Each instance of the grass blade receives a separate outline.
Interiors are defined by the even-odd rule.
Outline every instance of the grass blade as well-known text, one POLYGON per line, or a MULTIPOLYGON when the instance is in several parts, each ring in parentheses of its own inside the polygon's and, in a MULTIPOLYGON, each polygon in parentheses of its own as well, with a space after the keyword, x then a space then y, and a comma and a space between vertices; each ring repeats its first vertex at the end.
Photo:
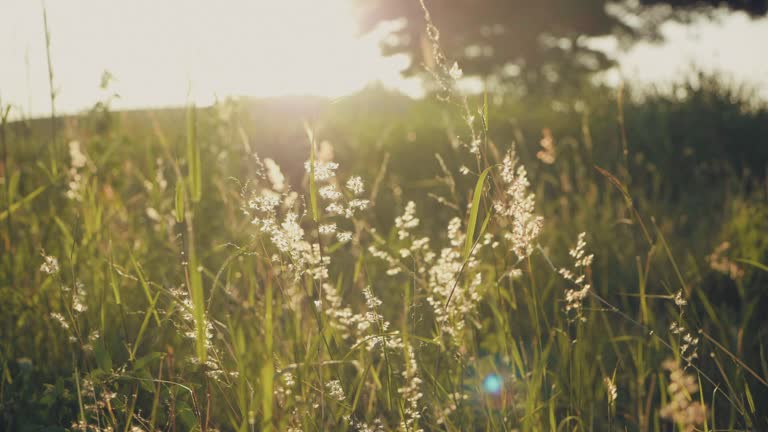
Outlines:
POLYGON ((131 351, 130 356, 131 359, 135 359, 136 352, 138 348, 150 321, 150 317, 157 314, 156 309, 156 304, 161 292, 158 292, 152 300, 147 310, 139 331, 136 338, 131 351))
POLYGON ((31 201, 43 192, 48 186, 40 186, 25 197, 19 201, 13 204, 6 210, 0 213, 0 221, 5 220, 9 215, 13 213, 17 210, 23 205, 31 201))
POLYGON ((736 259, 734 260, 742 263, 747 264, 748 264, 761 270, 768 272, 768 266, 754 260, 746 259, 736 259))
MULTIPOLYGON (((153 301, 153 297, 148 283, 145 277, 141 268, 132 253, 131 256, 131 261, 137 274, 140 284, 141 285, 149 303, 151 304, 153 301)), ((159 315, 155 310, 154 315, 157 325, 160 326, 160 320, 159 315)))
POLYGON ((184 186, 182 181, 176 182, 175 195, 175 211, 176 221, 181 224, 184 220, 184 186))
POLYGON ((474 234, 478 216, 480 204, 480 202, 485 180, 491 168, 492 167, 487 167, 480 175, 476 184, 474 191, 472 205, 470 212, 469 220, 467 226, 467 233, 464 248, 464 261, 468 260, 474 240, 474 234))
POLYGON ((189 104, 187 111, 187 155, 188 171, 192 202, 199 202, 202 194, 201 164, 200 149, 196 137, 196 110, 194 104, 189 104))
POLYGON ((207 341, 205 315, 205 309, 204 294, 201 271, 197 268, 199 267, 194 245, 190 241, 189 248, 189 259, 187 269, 187 276, 193 307, 193 315, 195 323, 196 345, 196 349, 198 357, 203 364, 207 361, 207 341))
POLYGON ((310 142, 310 167, 309 178, 310 200, 313 219, 316 223, 319 218, 319 213, 317 201, 317 189, 315 179, 315 144, 314 135, 308 125, 304 125, 310 142))

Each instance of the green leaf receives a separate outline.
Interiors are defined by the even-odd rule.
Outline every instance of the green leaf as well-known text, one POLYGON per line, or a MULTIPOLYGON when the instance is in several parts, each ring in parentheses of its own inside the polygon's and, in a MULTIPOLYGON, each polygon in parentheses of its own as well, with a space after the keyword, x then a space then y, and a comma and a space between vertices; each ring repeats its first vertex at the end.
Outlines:
POLYGON ((177 181, 175 191, 175 213, 177 222, 180 223, 184 221, 184 185, 182 181, 177 181))
POLYGON ((43 192, 48 186, 40 186, 25 197, 19 201, 11 205, 10 208, 0 213, 0 221, 5 220, 8 216, 8 215, 13 213, 17 210, 23 205, 31 201, 43 192))
POLYGON ((200 149, 196 137, 196 112, 194 104, 189 104, 187 111, 187 153, 188 171, 192 202, 198 202, 201 198, 202 193, 201 164, 200 149))
POLYGON ((745 380, 744 384, 745 388, 745 392, 746 398, 750 408, 751 412, 754 414, 756 410, 755 405, 752 394, 748 385, 745 380))
POLYGON ((480 201, 486 177, 490 171, 491 167, 487 167, 480 175, 475 187, 469 219, 467 226, 467 232, 464 249, 464 261, 468 260, 474 241, 474 234, 478 216, 480 204, 480 201))
POLYGON ((57 225, 60 229, 65 240, 66 244, 71 245, 75 243, 74 238, 71 232, 64 222, 58 216, 54 216, 54 220, 57 225))
POLYGON ((7 203, 9 204, 13 203, 15 196, 16 192, 18 191, 18 187, 20 179, 20 171, 17 170, 11 174, 9 182, 7 203))
POLYGON ((193 310, 193 315, 195 323, 196 347, 198 357, 201 363, 207 362, 207 348, 206 325, 205 309, 204 292, 201 272, 198 268, 199 266, 194 245, 190 242, 189 249, 189 258, 187 271, 189 276, 190 292, 193 310))
POLYGON ((313 219, 316 223, 319 219, 319 214, 317 200, 317 189, 315 181, 315 143, 314 136, 308 125, 304 125, 310 142, 310 176, 309 180, 310 196, 311 207, 313 219))
POLYGON ((272 430, 271 426, 272 422, 273 400, 272 400, 274 380, 274 369, 272 365, 271 357, 270 356, 266 363, 262 367, 260 372, 262 393, 262 410, 264 418, 262 430, 272 430))
MULTIPOLYGON (((153 297, 148 283, 139 264, 136 260, 132 253, 130 255, 131 261, 137 274, 140 284, 142 287, 148 302, 152 305, 153 297)), ((160 326, 160 320, 159 315, 155 310, 153 315, 154 315, 157 325, 160 326)))
MULTIPOLYGON (((114 256, 112 252, 110 252, 109 269, 109 282, 114 294, 115 300, 117 305, 121 305, 121 297, 114 268, 114 256)), ((111 239, 110 241, 110 249, 111 247, 111 239)))
POLYGON ((156 313, 156 304, 158 299, 160 295, 160 292, 158 292, 153 299, 147 310, 143 321, 130 354, 130 358, 134 360, 136 352, 147 329, 151 316, 156 313))
POLYGON ((768 266, 754 260, 746 259, 735 259, 735 261, 750 265, 764 271, 768 271, 768 266))

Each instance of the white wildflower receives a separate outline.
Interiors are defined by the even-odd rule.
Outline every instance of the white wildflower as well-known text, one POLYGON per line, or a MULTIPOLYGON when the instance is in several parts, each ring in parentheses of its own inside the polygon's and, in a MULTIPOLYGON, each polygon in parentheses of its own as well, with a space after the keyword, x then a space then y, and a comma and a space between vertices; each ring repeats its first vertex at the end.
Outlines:
POLYGON ((405 401, 405 405, 403 413, 403 419, 400 425, 400 429, 409 431, 420 432, 424 430, 416 427, 418 420, 421 416, 419 408, 419 402, 423 395, 420 389, 421 380, 418 375, 418 367, 412 348, 408 352, 408 359, 406 365, 406 369, 402 373, 405 385, 397 390, 405 401))
POLYGON ((156 158, 157 167, 155 181, 156 183, 162 191, 166 190, 168 185, 168 181, 166 179, 164 173, 164 163, 162 158, 156 158))
POLYGON ((43 253, 43 257, 44 261, 40 268, 41 271, 48 274, 54 274, 59 272, 59 264, 57 258, 53 256, 48 256, 43 253))
POLYGON ((346 183, 346 187, 355 195, 361 195, 364 191, 364 185, 362 180, 360 176, 355 176, 350 178, 346 183))
POLYGON ((336 231, 337 227, 335 223, 330 223, 332 224, 323 224, 319 226, 318 230, 320 234, 326 234, 324 235, 332 234, 336 231))
POLYGON ((285 187, 285 178, 279 166, 273 159, 269 158, 264 158, 264 165, 267 171, 266 175, 271 184, 274 191, 280 192, 284 191, 285 187))
POLYGON ((668 393, 670 397, 668 404, 661 408, 660 414, 662 418, 671 420, 681 426, 681 430, 688 432, 692 432, 705 423, 707 414, 707 406, 698 401, 694 401, 692 395, 696 394, 699 390, 699 386, 695 377, 686 373, 680 366, 679 362, 675 360, 666 360, 662 365, 664 369, 668 370, 670 374, 670 383, 667 388, 668 393))
POLYGON ((675 294, 674 299, 674 301, 677 306, 681 308, 687 304, 687 302, 683 296, 683 294, 682 290, 680 290, 675 294))
POLYGON ((72 307, 75 312, 80 313, 84 312, 89 308, 85 302, 86 294, 81 284, 78 288, 76 295, 73 296, 73 302, 72 307))
POLYGON ((469 147, 469 151, 471 154, 478 155, 480 154, 480 150, 481 140, 479 139, 475 139, 470 143, 469 147))
POLYGON ((614 380, 610 377, 603 377, 603 381, 606 387, 607 398, 609 405, 613 406, 614 405, 618 395, 617 387, 614 380))
POLYGON ((333 380, 326 383, 326 387, 328 390, 330 396, 334 399, 338 401, 344 401, 345 397, 344 391, 339 380, 333 380))
POLYGON ((75 140, 70 141, 68 147, 69 147, 70 163, 72 167, 77 169, 82 168, 87 164, 87 157, 82 153, 79 141, 75 140))
MULTIPOLYGON (((314 172, 315 180, 320 181, 327 180, 335 176, 335 171, 338 167, 338 163, 332 162, 314 161, 314 172)), ((308 160, 305 164, 305 169, 307 173, 311 173, 311 165, 308 160)))
POLYGON ((322 198, 333 201, 339 200, 342 196, 341 192, 338 191, 334 185, 327 185, 319 188, 318 192, 322 198))
POLYGON ((161 222, 162 218, 158 211, 152 207, 148 207, 146 210, 147 217, 152 220, 156 222, 161 222))
POLYGON ((80 143, 77 141, 72 141, 69 143, 70 163, 70 168, 68 171, 68 189, 65 194, 67 198, 78 201, 82 201, 83 195, 83 190, 85 186, 85 180, 79 171, 87 164, 87 159, 80 149, 80 143))
POLYGON ((248 208, 261 212, 268 213, 274 212, 280 205, 280 195, 272 191, 265 189, 260 196, 253 196, 248 202, 248 208))
POLYGON ((70 327, 67 320, 66 319, 62 314, 57 312, 50 313, 50 317, 59 324, 62 328, 66 330, 70 327))
POLYGON ((554 141, 552 133, 550 129, 546 128, 542 130, 542 138, 540 141, 540 146, 543 148, 535 156, 545 164, 554 164, 556 157, 556 153, 554 141))
POLYGON ((450 77, 454 80, 458 80, 462 78, 463 74, 463 72, 456 61, 455 61, 449 71, 449 73, 450 77))
POLYGON ((366 300, 366 305, 368 309, 373 310, 377 309, 382 303, 373 293, 369 285, 363 291, 364 296, 366 300))
POLYGON ((448 237, 452 246, 456 247, 461 246, 464 242, 465 236, 461 230, 461 224, 462 222, 460 218, 454 217, 449 223, 448 228, 447 226, 448 237))
POLYGON ((333 146, 328 140, 324 140, 320 142, 319 149, 317 153, 317 160, 324 162, 332 161, 334 158, 334 151, 333 146))
POLYGON ((345 216, 348 218, 352 218, 357 211, 361 211, 367 209, 370 204, 370 200, 358 199, 354 199, 349 201, 347 209, 345 211, 345 216))
POLYGON ((583 303, 591 289, 591 285, 585 282, 584 268, 590 266, 594 257, 592 254, 587 255, 585 252, 586 243, 585 238, 586 234, 582 232, 578 237, 576 246, 569 251, 569 255, 574 259, 573 269, 563 268, 559 269, 558 273, 565 279, 573 283, 578 288, 566 288, 565 295, 566 304, 565 309, 566 313, 573 313, 573 317, 568 319, 582 321, 586 320, 582 312, 583 303))
POLYGON ((326 212, 331 215, 344 215, 346 211, 342 205, 338 203, 335 202, 330 204, 326 207, 326 212))
POLYGON ((82 201, 83 196, 84 182, 83 176, 78 172, 76 168, 71 168, 68 172, 69 181, 68 182, 68 189, 65 194, 66 198, 78 201, 82 201))
POLYGON ((542 229, 543 218, 534 214, 535 195, 528 192, 529 183, 526 170, 522 165, 518 166, 518 159, 513 149, 509 151, 503 162, 501 176, 503 182, 506 188, 506 199, 495 201, 494 207, 498 215, 509 219, 512 226, 510 232, 505 235, 506 239, 511 242, 513 252, 521 259, 528 257, 533 252, 534 242, 542 229))
POLYGON ((725 253, 731 246, 729 242, 725 241, 715 248, 713 252, 705 257, 706 260, 709 264, 711 269, 727 275, 734 280, 741 279, 744 275, 744 271, 741 267, 724 255, 725 253))
POLYGON ((396 228, 398 228, 398 236, 400 240, 406 239, 409 235, 408 230, 412 229, 418 226, 420 221, 415 216, 415 204, 413 201, 409 201, 407 204, 403 215, 396 218, 395 223, 396 228))

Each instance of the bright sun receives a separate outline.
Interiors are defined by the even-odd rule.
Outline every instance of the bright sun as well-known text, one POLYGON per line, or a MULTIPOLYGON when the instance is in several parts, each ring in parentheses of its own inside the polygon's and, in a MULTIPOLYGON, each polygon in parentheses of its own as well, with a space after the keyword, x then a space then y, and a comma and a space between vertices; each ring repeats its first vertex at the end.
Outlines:
MULTIPOLYGON (((52 39, 52 55, 56 85, 59 89, 57 105, 64 112, 83 109, 99 99, 99 76, 107 69, 116 77, 114 89, 122 96, 116 107, 134 107, 184 104, 191 86, 193 97, 200 103, 210 102, 217 96, 237 95, 270 96, 289 94, 309 94, 335 97, 357 90, 373 79, 395 86, 403 84, 398 72, 405 58, 381 58, 374 34, 361 39, 356 36, 356 24, 349 0, 245 0, 215 3, 197 0, 140 0, 121 2, 105 2, 98 0, 71 0, 66 2, 47 1, 47 10, 52 39)), ((48 110, 47 73, 41 3, 24 0, 6 0, 0 8, 0 36, 5 42, 0 47, 0 60, 4 66, 0 72, 0 96, 5 102, 23 106, 26 113, 41 114, 48 110)))

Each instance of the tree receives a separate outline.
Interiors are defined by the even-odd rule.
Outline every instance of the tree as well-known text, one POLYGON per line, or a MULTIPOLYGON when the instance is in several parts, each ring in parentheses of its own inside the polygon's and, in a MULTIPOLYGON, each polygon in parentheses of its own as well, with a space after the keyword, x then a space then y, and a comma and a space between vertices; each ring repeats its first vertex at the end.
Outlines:
MULTIPOLYGON (((610 2, 606 0, 425 0, 433 21, 440 31, 440 44, 448 57, 459 62, 465 74, 492 78, 503 81, 513 80, 530 87, 553 86, 569 86, 595 72, 605 69, 613 64, 612 59, 595 47, 590 38, 615 34, 624 44, 641 39, 659 38, 658 22, 671 17, 681 18, 694 7, 721 4, 716 0, 642 0, 632 3, 610 2), (661 4, 673 7, 652 8, 661 4)), ((382 50, 385 55, 404 53, 411 55, 411 64, 403 73, 412 75, 424 70, 423 65, 431 65, 431 51, 425 31, 424 13, 419 0, 359 0, 362 31, 369 32, 385 21, 397 21, 402 25, 382 41, 382 50)), ((754 14, 764 14, 767 0, 731 0, 732 7, 754 14)))
POLYGON ((768 14, 768 0, 641 0, 640 3, 645 6, 662 5, 670 6, 678 11, 695 10, 717 7, 726 7, 735 10, 745 12, 754 17, 768 14))

